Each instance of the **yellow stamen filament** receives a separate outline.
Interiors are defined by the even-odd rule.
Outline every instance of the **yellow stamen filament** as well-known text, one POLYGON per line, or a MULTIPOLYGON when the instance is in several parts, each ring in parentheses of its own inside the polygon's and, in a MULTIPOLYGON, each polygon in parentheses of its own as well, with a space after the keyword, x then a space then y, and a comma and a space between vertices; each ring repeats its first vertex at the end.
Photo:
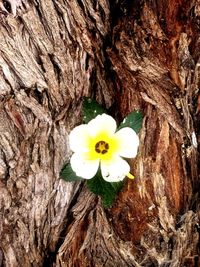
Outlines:
POLYGON ((129 179, 134 179, 135 177, 130 173, 128 173, 127 176, 129 179))

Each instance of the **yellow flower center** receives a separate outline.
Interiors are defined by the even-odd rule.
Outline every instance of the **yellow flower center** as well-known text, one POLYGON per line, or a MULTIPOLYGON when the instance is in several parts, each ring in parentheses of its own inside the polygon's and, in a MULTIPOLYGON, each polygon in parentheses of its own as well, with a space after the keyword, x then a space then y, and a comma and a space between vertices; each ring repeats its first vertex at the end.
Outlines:
POLYGON ((87 140, 87 144, 88 150, 85 155, 88 160, 94 160, 99 159, 105 161, 112 161, 119 149, 120 143, 118 139, 113 135, 109 135, 105 130, 100 132, 99 132, 95 135, 97 136, 89 136, 87 140))
POLYGON ((98 153, 104 154, 108 152, 109 146, 109 144, 104 141, 100 141, 96 143, 95 147, 95 151, 98 153))

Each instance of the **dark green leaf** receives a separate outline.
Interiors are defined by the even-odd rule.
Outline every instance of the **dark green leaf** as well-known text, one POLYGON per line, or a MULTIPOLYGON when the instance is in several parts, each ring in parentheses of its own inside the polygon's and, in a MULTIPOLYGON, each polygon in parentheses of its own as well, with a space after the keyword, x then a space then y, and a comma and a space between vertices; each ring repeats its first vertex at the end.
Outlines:
POLYGON ((84 98, 83 105, 83 120, 86 124, 87 123, 91 120, 95 118, 96 116, 101 114, 106 113, 106 110, 94 100, 89 98, 84 98))
POLYGON ((139 132, 142 126, 142 122, 143 118, 142 113, 139 111, 133 111, 135 112, 131 112, 127 117, 125 117, 123 121, 120 125, 118 129, 118 130, 125 127, 129 127, 133 129, 136 133, 140 133, 139 132))
POLYGON ((104 180, 101 175, 100 171, 99 170, 98 172, 94 178, 87 180, 87 185, 91 192, 102 197, 103 205, 106 209, 107 208, 111 207, 115 199, 118 192, 122 189, 123 185, 123 181, 118 182, 114 182, 110 183, 104 180))
POLYGON ((65 180, 70 182, 73 181, 78 181, 82 180, 82 178, 77 176, 76 174, 72 169, 70 164, 66 164, 68 165, 65 165, 62 169, 60 173, 60 176, 65 180))

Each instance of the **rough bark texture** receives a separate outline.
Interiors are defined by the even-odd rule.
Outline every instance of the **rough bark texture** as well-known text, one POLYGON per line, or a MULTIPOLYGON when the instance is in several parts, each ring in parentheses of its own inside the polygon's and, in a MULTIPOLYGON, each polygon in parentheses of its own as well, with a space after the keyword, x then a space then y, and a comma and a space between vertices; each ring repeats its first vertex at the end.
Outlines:
POLYGON ((198 254, 199 234, 199 174, 198 170, 199 162, 198 144, 200 139, 200 101, 199 88, 200 60, 199 56, 200 36, 200 0, 174 0, 117 0, 113 1, 103 0, 21 0, 0 1, 0 191, 0 265, 7 267, 52 266, 86 267, 159 266, 181 267, 199 266, 200 262, 198 254), (133 181, 129 180, 112 208, 107 210, 102 208, 101 201, 88 191, 83 183, 67 183, 59 178, 59 173, 64 163, 69 160, 68 134, 71 128, 81 122, 81 107, 83 96, 92 96, 107 107, 115 118, 121 119, 134 109, 141 109, 144 115, 144 121, 140 136, 141 142, 137 158, 131 162, 132 171, 137 178, 133 181))

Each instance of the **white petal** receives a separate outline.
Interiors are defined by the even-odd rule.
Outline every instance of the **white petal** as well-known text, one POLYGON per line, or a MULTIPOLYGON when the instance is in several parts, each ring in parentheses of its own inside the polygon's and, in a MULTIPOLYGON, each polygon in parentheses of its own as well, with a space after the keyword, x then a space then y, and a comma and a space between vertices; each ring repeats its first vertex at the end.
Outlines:
POLYGON ((113 135, 115 132, 117 127, 116 122, 112 117, 106 114, 103 114, 99 115, 95 118, 91 120, 88 124, 88 131, 91 136, 95 136, 97 133, 101 132, 105 132, 109 135, 113 135))
POLYGON ((90 179, 93 177, 94 177, 97 172, 99 165, 99 160, 87 160, 84 156, 83 154, 74 153, 71 158, 70 162, 73 170, 76 174, 76 175, 85 179, 90 179))
POLYGON ((128 163, 123 159, 119 157, 117 157, 111 162, 101 161, 101 171, 103 179, 109 182, 117 182, 123 180, 125 177, 130 171, 130 167, 128 163))
POLYGON ((69 141, 70 149, 75 152, 86 152, 88 149, 88 137, 89 137, 87 129, 87 125, 86 125, 83 124, 76 127, 70 132, 69 137, 69 141))
POLYGON ((137 134, 136 134, 134 130, 128 127, 125 127, 121 129, 115 134, 115 138, 116 136, 119 143, 119 155, 126 158, 134 158, 137 154, 137 152, 139 144, 139 138, 137 134))

